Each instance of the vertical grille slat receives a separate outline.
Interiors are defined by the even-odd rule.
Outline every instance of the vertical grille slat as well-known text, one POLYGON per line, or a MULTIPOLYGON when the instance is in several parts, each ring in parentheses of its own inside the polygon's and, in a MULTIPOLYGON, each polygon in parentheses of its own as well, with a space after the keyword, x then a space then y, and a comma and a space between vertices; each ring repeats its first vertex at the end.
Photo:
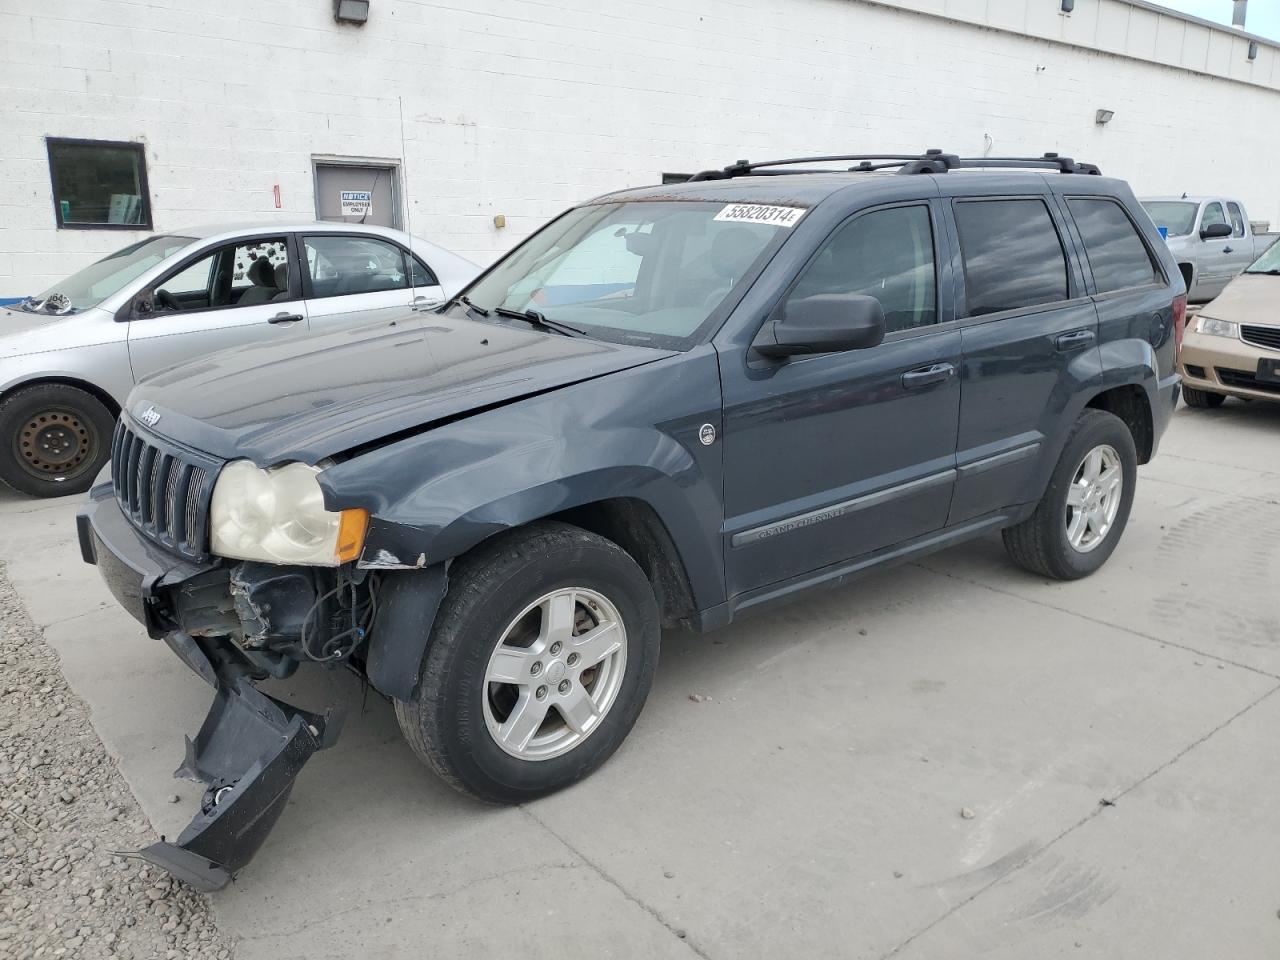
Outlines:
POLYGON ((196 454, 176 450, 159 440, 153 441, 127 426, 122 419, 113 436, 111 462, 113 486, 124 515, 148 537, 193 558, 203 559, 207 554, 207 528, 210 485, 219 465, 196 454))

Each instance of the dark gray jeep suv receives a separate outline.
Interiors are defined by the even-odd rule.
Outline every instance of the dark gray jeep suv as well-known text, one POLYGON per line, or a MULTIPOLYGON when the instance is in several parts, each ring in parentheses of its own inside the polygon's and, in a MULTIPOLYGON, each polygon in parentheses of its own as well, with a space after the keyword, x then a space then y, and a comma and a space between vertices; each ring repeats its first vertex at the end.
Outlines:
POLYGON ((79 517, 82 550, 123 604, 217 690, 212 709, 179 771, 208 785, 199 813, 176 842, 154 843, 143 855, 196 885, 216 889, 250 859, 282 809, 299 767, 337 735, 336 717, 268 697, 257 682, 289 677, 303 661, 350 667, 392 702, 405 735, 423 760, 454 786, 486 801, 524 802, 584 778, 617 748, 636 720, 655 674, 662 626, 722 627, 750 609, 1000 529, 1013 561, 1041 575, 1069 579, 1095 572, 1115 548, 1130 512, 1138 465, 1150 459, 1177 401, 1175 362, 1186 306, 1182 279, 1158 233, 1125 184, 1064 157, 970 161, 934 151, 922 156, 830 157, 726 167, 683 184, 621 191, 569 210, 533 235, 446 305, 293 345, 232 350, 165 373, 137 387, 119 421, 110 466, 79 517))

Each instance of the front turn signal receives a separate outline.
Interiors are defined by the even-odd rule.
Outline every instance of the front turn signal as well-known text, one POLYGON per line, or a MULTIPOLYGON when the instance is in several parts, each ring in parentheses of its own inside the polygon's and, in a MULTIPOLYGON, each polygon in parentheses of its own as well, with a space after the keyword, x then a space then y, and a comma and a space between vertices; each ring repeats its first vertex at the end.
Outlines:
POLYGON ((339 564, 356 560, 361 555, 369 524, 369 514, 367 510, 356 508, 342 510, 338 533, 336 555, 339 564))

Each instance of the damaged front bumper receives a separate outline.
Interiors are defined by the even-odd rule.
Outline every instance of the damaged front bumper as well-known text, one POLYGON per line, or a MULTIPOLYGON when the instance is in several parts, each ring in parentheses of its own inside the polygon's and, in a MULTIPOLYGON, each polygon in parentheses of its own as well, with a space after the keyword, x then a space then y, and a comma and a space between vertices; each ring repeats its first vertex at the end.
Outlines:
POLYGON ((187 738, 185 760, 174 774, 206 784, 198 813, 174 843, 163 839, 139 852, 141 856, 203 891, 221 889, 252 858, 283 811, 296 776, 313 753, 334 743, 340 728, 339 717, 300 710, 257 689, 253 664, 231 649, 227 637, 194 637, 177 628, 163 600, 185 584, 209 574, 215 567, 178 559, 145 539, 125 519, 113 497, 96 495, 77 517, 83 559, 98 566, 104 581, 117 600, 215 689, 214 701, 196 739, 187 738))

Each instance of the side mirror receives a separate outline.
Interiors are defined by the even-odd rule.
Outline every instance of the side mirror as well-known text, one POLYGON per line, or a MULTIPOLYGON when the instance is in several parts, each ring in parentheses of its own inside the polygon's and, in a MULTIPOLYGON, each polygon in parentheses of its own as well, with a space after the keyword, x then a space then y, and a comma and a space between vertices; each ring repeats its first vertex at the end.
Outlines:
POLYGON ((764 356, 781 358, 790 356, 835 352, 874 347, 882 342, 886 331, 882 306, 875 297, 852 294, 821 294, 783 303, 762 330, 754 346, 764 356))
POLYGON ((1223 239, 1231 236, 1233 232, 1232 226, 1225 223, 1215 223, 1203 227, 1200 232, 1201 240, 1218 239, 1223 239))

